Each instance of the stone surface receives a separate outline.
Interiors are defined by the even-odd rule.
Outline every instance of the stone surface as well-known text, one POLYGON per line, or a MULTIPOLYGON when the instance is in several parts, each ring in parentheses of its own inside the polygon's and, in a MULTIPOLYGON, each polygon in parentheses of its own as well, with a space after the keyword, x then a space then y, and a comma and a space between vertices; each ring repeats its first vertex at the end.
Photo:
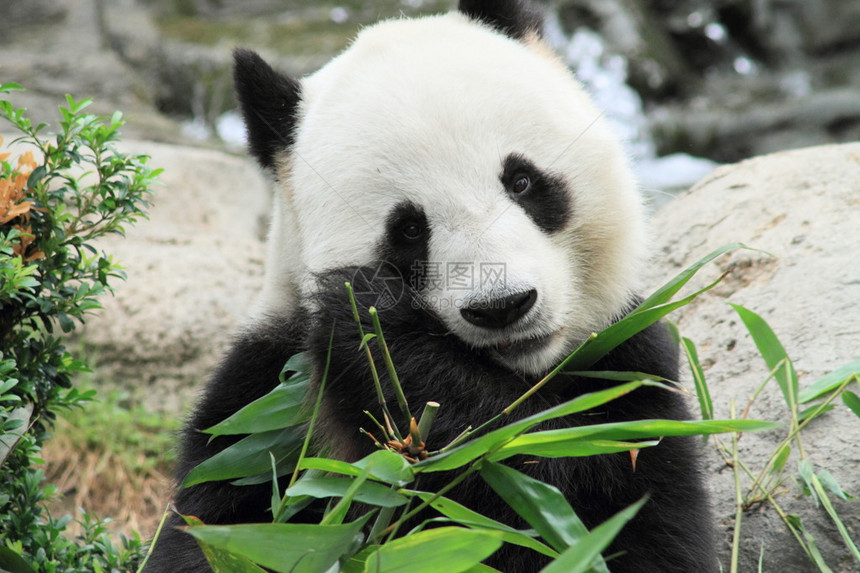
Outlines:
MULTIPOLYGON (((682 334, 697 344, 718 417, 729 417, 732 401, 740 411, 769 372, 735 311, 727 303, 740 304, 761 315, 777 334, 800 375, 801 390, 829 372, 860 356, 860 143, 804 149, 759 157, 721 168, 682 196, 664 206, 655 216, 657 254, 649 283, 656 286, 721 245, 738 241, 768 252, 737 251, 703 270, 696 282, 700 287, 729 270, 723 283, 674 315, 682 334)), ((803 432, 805 453, 817 469, 828 468, 847 492, 860 496, 860 420, 838 401, 835 409, 809 425, 803 432)), ((764 551, 764 571, 800 572, 816 570, 772 508, 761 508, 745 515, 742 526, 741 571, 756 571, 760 549, 764 551)), ((857 571, 860 566, 847 552, 831 520, 789 481, 788 493, 777 498, 787 512, 800 515, 833 571, 857 571)), ((708 467, 717 513, 723 527, 724 566, 727 571, 734 513, 734 486, 732 473, 708 444, 708 467)), ((741 442, 741 459, 759 468, 784 434, 784 430, 745 435, 741 442)), ((788 422, 788 412, 776 383, 770 382, 749 413, 751 418, 788 422)), ((860 509, 856 503, 836 502, 836 507, 855 540, 860 538, 860 509)), ((798 456, 794 451, 788 465, 790 475, 796 475, 798 456)))
POLYGON ((126 282, 114 281, 116 296, 104 299, 104 310, 88 320, 79 337, 94 355, 99 381, 118 383, 139 393, 151 407, 176 412, 189 404, 189 396, 209 375, 244 318, 262 282, 264 225, 270 199, 268 184, 252 161, 219 152, 129 140, 122 150, 151 155, 150 165, 165 169, 155 193, 149 221, 142 221, 128 230, 127 236, 104 239, 98 246, 113 255, 125 268, 128 278, 126 282))

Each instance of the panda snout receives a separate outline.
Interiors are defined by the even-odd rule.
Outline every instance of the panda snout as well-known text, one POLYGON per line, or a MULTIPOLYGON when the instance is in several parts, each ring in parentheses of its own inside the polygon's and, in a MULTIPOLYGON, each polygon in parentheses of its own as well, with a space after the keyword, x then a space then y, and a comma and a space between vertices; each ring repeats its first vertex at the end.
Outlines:
POLYGON ((534 305, 537 299, 537 289, 529 290, 497 298, 474 301, 460 310, 462 317, 471 324, 484 328, 501 329, 514 323, 527 314, 534 305))

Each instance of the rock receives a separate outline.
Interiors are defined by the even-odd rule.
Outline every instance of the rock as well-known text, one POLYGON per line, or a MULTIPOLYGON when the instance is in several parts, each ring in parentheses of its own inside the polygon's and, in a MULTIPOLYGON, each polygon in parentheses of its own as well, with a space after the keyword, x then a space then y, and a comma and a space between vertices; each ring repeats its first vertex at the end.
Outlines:
POLYGON ((813 53, 837 49, 857 43, 857 31, 860 27, 860 3, 841 0, 819 0, 815 2, 776 2, 765 8, 766 4, 760 4, 757 8, 758 32, 766 45, 778 52, 786 50, 800 50, 813 53))
POLYGON ((802 97, 772 101, 757 101, 753 96, 732 102, 713 102, 703 109, 695 105, 672 105, 653 109, 649 115, 649 123, 664 152, 675 149, 683 149, 687 152, 724 162, 737 161, 742 158, 769 153, 795 146, 808 146, 812 141, 823 144, 853 141, 860 137, 860 98, 855 87, 825 89, 802 97))
POLYGON ((105 308, 88 320, 79 337, 94 356, 98 379, 138 391, 149 407, 176 413, 189 403, 191 392, 206 380, 239 326, 262 283, 264 251, 264 221, 270 200, 267 182, 252 161, 215 151, 127 140, 122 150, 151 155, 150 165, 165 169, 153 200, 149 219, 129 228, 127 236, 104 239, 97 246, 112 254, 125 268, 129 280, 112 282, 117 294, 103 300, 105 308))
POLYGON ((65 6, 60 5, 54 0, 32 0, 26 3, 15 0, 0 0, 0 13, 3 17, 0 21, 0 44, 8 44, 19 41, 23 37, 33 32, 33 28, 58 22, 67 17, 67 10, 65 6))
MULTIPOLYGON (((7 39, 1 32, 3 48, 2 84, 10 81, 18 83, 28 90, 23 93, 13 93, 7 98, 17 105, 26 107, 33 122, 54 125, 58 118, 57 107, 68 93, 77 99, 92 98, 94 103, 87 111, 108 117, 120 108, 129 119, 123 133, 147 139, 181 141, 180 130, 152 107, 157 92, 154 83, 127 65, 109 46, 103 31, 104 14, 101 8, 104 3, 97 0, 55 0, 47 3, 41 1, 33 3, 12 2, 13 6, 26 5, 33 17, 29 20, 21 15, 23 21, 7 39), (51 8, 42 10, 42 4, 51 4, 51 8)), ((4 23, 7 11, 0 7, 4 23)))
MULTIPOLYGON (((696 342, 718 418, 728 418, 732 401, 741 411, 760 383, 768 377, 768 370, 730 303, 740 304, 761 315, 777 334, 800 375, 801 390, 829 372, 860 357, 860 169, 860 143, 788 151, 723 167, 655 214, 657 256, 649 283, 656 286, 721 245, 739 241, 763 251, 737 251, 704 269, 696 283, 703 286, 725 271, 731 271, 723 283, 674 315, 682 334, 696 342)), ((860 496, 860 420, 838 400, 835 409, 803 429, 804 450, 817 470, 827 468, 848 493, 860 496)), ((741 532, 740 571, 758 571, 758 558, 763 546, 765 571, 811 571, 815 568, 772 508, 762 507, 744 515, 741 532)), ((777 497, 787 514, 798 514, 833 571, 857 571, 858 564, 847 551, 835 527, 822 508, 817 508, 788 480, 789 493, 777 497)), ((707 467, 717 514, 723 525, 723 567, 727 570, 735 507, 732 473, 709 442, 707 449, 707 467)), ((743 435, 740 456, 758 470, 786 432, 785 428, 776 431, 743 435)), ((750 418, 788 422, 788 411, 778 387, 771 381, 751 410, 750 418)), ((837 501, 834 505, 855 540, 860 532, 860 510, 856 503, 837 501)), ((798 454, 794 450, 788 463, 788 476, 797 475, 798 454)), ((744 475, 744 487, 751 485, 744 475)))
POLYGON ((639 0, 564 0, 558 4, 558 15, 564 30, 568 35, 581 26, 593 28, 606 41, 608 49, 613 53, 622 55, 628 60, 630 84, 645 97, 661 96, 677 90, 692 81, 690 70, 664 30, 639 0))

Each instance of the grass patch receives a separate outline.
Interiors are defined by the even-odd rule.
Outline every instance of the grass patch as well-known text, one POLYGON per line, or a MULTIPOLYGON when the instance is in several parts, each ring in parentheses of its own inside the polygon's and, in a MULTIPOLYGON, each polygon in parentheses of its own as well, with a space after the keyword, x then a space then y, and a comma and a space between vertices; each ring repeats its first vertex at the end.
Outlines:
MULTIPOLYGON (((101 389, 95 400, 81 408, 75 408, 63 413, 57 422, 52 439, 46 442, 43 453, 47 481, 56 486, 61 497, 48 506, 52 515, 78 514, 78 507, 96 516, 112 516, 113 532, 131 535, 133 531, 147 533, 154 530, 164 510, 164 493, 169 490, 171 468, 175 458, 173 447, 180 422, 177 418, 148 411, 127 391, 118 389, 101 389)), ((68 533, 74 535, 80 532, 80 524, 69 524, 68 533)))

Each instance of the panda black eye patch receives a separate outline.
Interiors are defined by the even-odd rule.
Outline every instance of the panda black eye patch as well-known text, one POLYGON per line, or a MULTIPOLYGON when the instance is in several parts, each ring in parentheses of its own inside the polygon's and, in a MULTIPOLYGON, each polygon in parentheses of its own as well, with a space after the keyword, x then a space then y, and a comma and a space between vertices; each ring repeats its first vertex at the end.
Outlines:
POLYGON ((428 257, 428 247, 430 235, 430 230, 424 210, 419 206, 407 200, 396 205, 389 213, 386 219, 386 231, 380 249, 380 258, 393 264, 402 270, 411 268, 415 261, 426 261, 428 257))
POLYGON ((514 153, 509 155, 504 159, 500 179, 510 198, 522 208, 536 224, 546 233, 553 233, 563 228, 569 219, 571 212, 570 199, 565 181, 562 177, 543 171, 522 155, 514 153))

